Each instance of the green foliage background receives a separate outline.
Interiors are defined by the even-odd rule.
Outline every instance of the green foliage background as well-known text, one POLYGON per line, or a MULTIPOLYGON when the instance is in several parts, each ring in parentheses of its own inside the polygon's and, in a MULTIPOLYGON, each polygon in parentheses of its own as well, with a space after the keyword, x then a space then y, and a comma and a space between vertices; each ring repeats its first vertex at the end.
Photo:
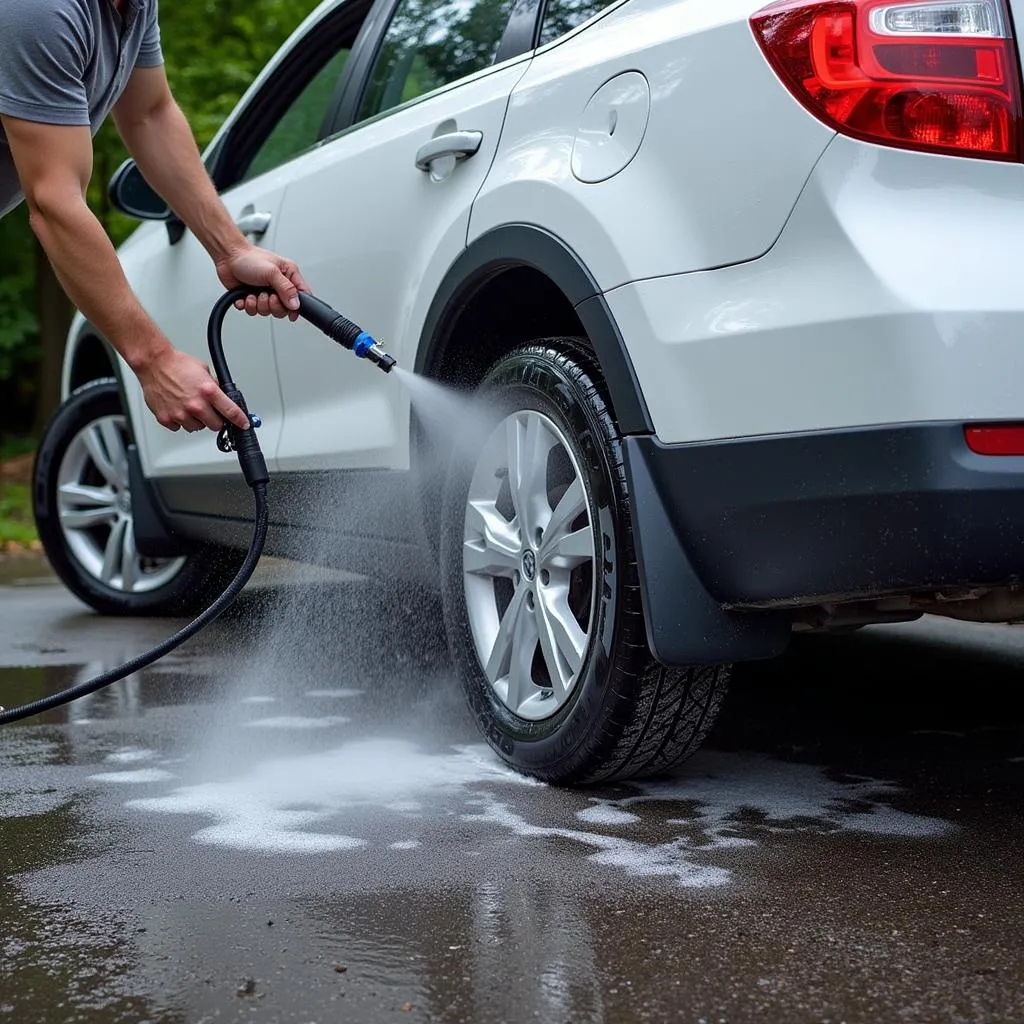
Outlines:
MULTIPOLYGON (((256 74, 300 21, 316 6, 315 0, 166 0, 161 4, 160 17, 167 72, 175 95, 190 120, 201 147, 205 146, 256 74)), ((20 434, 31 428, 34 395, 38 392, 39 356, 35 247, 23 207, 0 221, 0 434, 20 434)), ((106 197, 106 183, 126 154, 110 123, 96 137, 93 179, 90 188, 90 203, 116 244, 124 240, 136 224, 111 209, 106 197)))

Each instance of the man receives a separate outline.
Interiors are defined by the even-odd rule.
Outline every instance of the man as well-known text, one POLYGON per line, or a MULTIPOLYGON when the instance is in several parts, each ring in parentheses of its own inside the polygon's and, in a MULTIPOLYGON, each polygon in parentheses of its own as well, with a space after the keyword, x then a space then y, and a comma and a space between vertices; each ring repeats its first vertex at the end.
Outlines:
POLYGON ((155 0, 0 0, 0 218, 25 199, 32 226, 70 299, 114 347, 139 378, 147 404, 160 423, 171 430, 219 429, 226 418, 243 429, 249 425, 244 413, 224 395, 202 362, 176 349, 142 308, 128 285, 112 245, 84 199, 92 171, 92 137, 109 112, 144 176, 207 249, 225 288, 245 284, 267 287, 268 291, 245 302, 249 315, 296 316, 299 290, 309 290, 295 264, 250 244, 234 225, 205 171, 190 129, 170 90, 164 73, 155 0))

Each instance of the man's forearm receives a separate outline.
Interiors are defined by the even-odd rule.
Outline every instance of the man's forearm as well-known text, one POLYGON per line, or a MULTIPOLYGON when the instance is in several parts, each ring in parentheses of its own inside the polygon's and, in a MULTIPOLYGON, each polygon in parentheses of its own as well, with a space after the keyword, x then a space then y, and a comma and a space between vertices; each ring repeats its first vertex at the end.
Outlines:
POLYGON ((123 139, 145 178, 196 236, 216 263, 248 244, 223 205, 203 164, 190 127, 179 106, 169 99, 144 117, 134 121, 118 120, 118 127, 123 139))
POLYGON ((95 325, 137 374, 172 347, 143 309, 128 284, 112 244, 102 227, 80 197, 62 195, 54 198, 34 197, 29 199, 31 224, 71 301, 95 325))

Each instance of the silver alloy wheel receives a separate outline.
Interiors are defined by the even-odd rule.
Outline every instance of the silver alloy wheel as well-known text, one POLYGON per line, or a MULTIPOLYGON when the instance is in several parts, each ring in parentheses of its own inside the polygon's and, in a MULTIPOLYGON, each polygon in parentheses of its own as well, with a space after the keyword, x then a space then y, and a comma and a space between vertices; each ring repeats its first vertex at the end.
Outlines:
POLYGON ((463 560, 464 590, 469 623, 480 664, 498 697, 515 715, 528 720, 546 719, 564 705, 576 685, 588 651, 596 597, 594 532, 582 472, 566 436, 550 418, 532 409, 511 414, 494 430, 479 456, 469 488, 464 527, 463 560))
POLYGON ((136 551, 126 444, 126 422, 123 415, 102 417, 88 424, 75 435, 65 452, 58 473, 56 502, 61 531, 70 552, 87 573, 109 588, 127 593, 151 592, 169 583, 185 565, 185 558, 157 559, 143 557, 136 551))

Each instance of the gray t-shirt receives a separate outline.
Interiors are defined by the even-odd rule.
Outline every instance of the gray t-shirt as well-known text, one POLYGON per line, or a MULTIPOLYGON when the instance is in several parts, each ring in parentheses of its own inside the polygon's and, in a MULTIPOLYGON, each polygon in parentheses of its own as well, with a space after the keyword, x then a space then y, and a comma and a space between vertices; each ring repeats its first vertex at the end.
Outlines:
MULTIPOLYGON (((158 21, 158 0, 125 0, 123 14, 118 13, 112 0, 0 0, 0 114, 39 123, 91 127, 94 135, 119 98, 134 68, 159 66, 162 62, 158 21)), ((0 218, 24 199, 4 132, 0 124, 0 218)))

